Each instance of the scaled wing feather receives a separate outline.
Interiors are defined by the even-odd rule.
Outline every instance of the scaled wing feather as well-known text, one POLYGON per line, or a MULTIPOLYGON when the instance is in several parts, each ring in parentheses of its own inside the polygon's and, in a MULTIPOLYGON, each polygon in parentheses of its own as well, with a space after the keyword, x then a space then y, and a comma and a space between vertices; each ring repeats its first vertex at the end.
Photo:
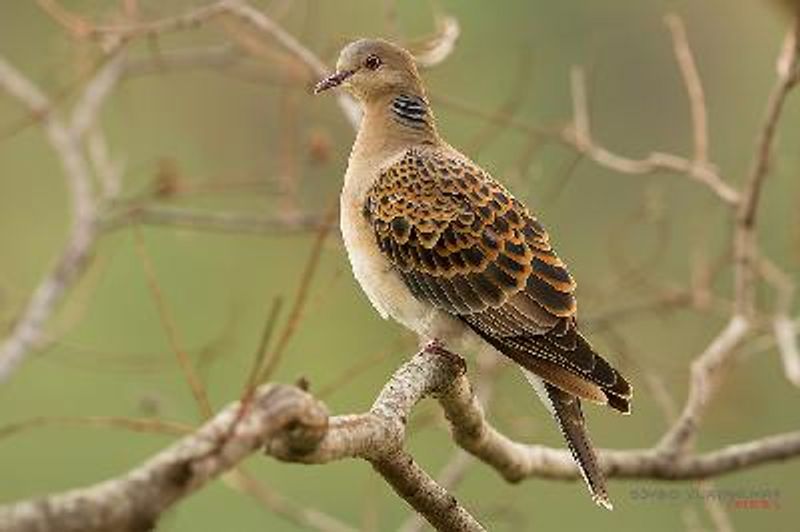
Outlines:
POLYGON ((469 160, 437 149, 416 148, 409 150, 400 160, 384 170, 368 194, 364 214, 372 225, 379 247, 397 269, 414 296, 461 319, 498 350, 559 388, 588 400, 607 403, 616 409, 628 412, 631 390, 624 378, 596 353, 576 328, 575 282, 551 246, 547 232, 534 216, 500 184, 469 160))

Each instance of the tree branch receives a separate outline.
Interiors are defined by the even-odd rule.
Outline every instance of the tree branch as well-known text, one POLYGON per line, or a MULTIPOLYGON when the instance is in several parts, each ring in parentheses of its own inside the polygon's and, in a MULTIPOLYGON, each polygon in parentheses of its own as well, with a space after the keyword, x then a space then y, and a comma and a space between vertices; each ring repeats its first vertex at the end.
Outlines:
MULTIPOLYGON (((124 475, 90 487, 0 507, 0 520, 13 532, 85 531, 89 532, 150 530, 164 511, 230 469, 259 449, 283 461, 320 464, 347 458, 361 458, 369 461, 402 498, 439 530, 483 530, 482 526, 443 488, 422 470, 404 448, 406 422, 415 405, 426 396, 437 397, 447 416, 457 444, 492 467, 511 483, 530 477, 570 480, 581 478, 568 451, 536 445, 526 445, 507 438, 488 423, 466 377, 463 358, 439 349, 436 353, 420 352, 397 370, 384 387, 368 413, 329 417, 325 405, 296 387, 272 384, 260 387, 243 410, 239 402, 231 404, 196 431, 124 475)), ((599 462, 610 478, 645 478, 669 480, 703 479, 800 455, 800 430, 733 445, 702 454, 675 456, 658 448, 633 450, 600 450, 599 462)))
POLYGON ((290 217, 278 216, 250 215, 238 212, 212 211, 166 205, 151 204, 153 205, 133 205, 114 213, 104 220, 103 229, 112 230, 138 223, 147 225, 166 226, 189 230, 244 234, 274 234, 290 232, 307 232, 319 229, 323 222, 323 215, 304 214, 290 217))
POLYGON ((326 408, 296 387, 273 385, 260 388, 247 414, 234 425, 239 412, 239 403, 232 404, 194 433, 184 438, 123 476, 86 488, 0 507, 0 519, 6 531, 21 532, 35 531, 82 532, 108 532, 117 531, 134 532, 152 530, 160 515, 180 500, 222 474, 256 451, 277 434, 300 422, 306 431, 324 432, 327 419, 326 408))
POLYGON ((739 194, 734 188, 727 184, 712 165, 698 161, 693 161, 680 156, 661 152, 653 152, 641 159, 634 159, 616 154, 597 144, 592 135, 591 130, 584 72, 581 67, 574 67, 571 74, 571 81, 573 104, 573 123, 560 135, 563 141, 599 165, 623 174, 642 175, 665 171, 683 174, 709 188, 720 200, 733 207, 739 203, 739 194))
MULTIPOLYGON (((70 13, 51 0, 40 0, 40 7, 75 36, 105 39, 111 47, 103 65, 79 94, 69 124, 60 119, 45 93, 0 56, 0 87, 29 109, 31 115, 40 119, 52 148, 61 161, 72 202, 72 226, 64 249, 51 270, 40 282, 6 338, 0 343, 0 382, 8 379, 24 358, 42 342, 47 322, 56 310, 70 288, 80 277, 91 255, 100 232, 98 213, 104 209, 92 192, 92 167, 87 160, 82 147, 84 136, 92 131, 103 103, 112 92, 125 70, 125 44, 135 37, 153 35, 195 27, 222 15, 236 16, 261 32, 272 37, 320 77, 327 72, 324 64, 308 49, 268 17, 242 0, 222 0, 213 4, 192 9, 178 16, 147 23, 129 23, 112 26, 101 26, 88 23, 83 18, 70 13)), ((103 137, 96 130, 94 135, 89 135, 88 149, 104 191, 103 202, 111 201, 120 188, 120 170, 108 161, 103 137)), ((232 220, 230 216, 167 212, 163 211, 139 213, 144 219, 149 214, 154 223, 171 223, 193 226, 206 224, 216 228, 228 229, 232 225, 241 230, 243 220, 232 220)), ((351 97, 341 93, 338 98, 339 105, 353 127, 357 126, 361 115, 351 97)), ((256 227, 262 230, 264 225, 261 220, 256 220, 256 227)), ((299 219, 297 225, 302 226, 306 223, 299 219)))
POLYGON ((63 298, 67 290, 83 269, 87 261, 97 235, 96 208, 92 197, 90 168, 80 148, 78 136, 55 115, 48 99, 42 91, 0 56, 0 87, 28 108, 32 114, 42 117, 43 125, 48 139, 63 168, 72 203, 72 224, 65 247, 53 268, 45 275, 29 300, 9 335, 0 346, 0 382, 5 381, 24 358, 42 339, 45 324, 63 298))
POLYGON ((777 78, 769 96, 762 125, 758 132, 756 143, 756 150, 738 207, 734 240, 735 289, 737 312, 750 315, 753 310, 753 288, 754 268, 757 258, 756 229, 756 219, 761 191, 769 169, 775 135, 785 100, 800 78, 800 15, 797 15, 785 39, 783 49, 777 61, 777 78))
POLYGON ((708 135, 707 112, 703 87, 688 40, 685 27, 681 18, 673 13, 665 17, 665 22, 671 33, 673 44, 674 53, 684 81, 689 99, 691 116, 693 128, 694 152, 694 162, 699 165, 704 165, 709 163, 708 150, 708 135))

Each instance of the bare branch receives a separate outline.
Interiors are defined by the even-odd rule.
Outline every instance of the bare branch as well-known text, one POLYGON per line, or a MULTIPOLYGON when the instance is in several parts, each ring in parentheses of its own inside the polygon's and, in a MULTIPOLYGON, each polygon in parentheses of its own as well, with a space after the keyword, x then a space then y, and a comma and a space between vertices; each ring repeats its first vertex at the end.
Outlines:
MULTIPOLYGON (((99 232, 97 213, 102 210, 92 194, 92 169, 83 152, 81 142, 89 131, 88 152, 102 185, 102 200, 111 200, 120 190, 121 167, 111 163, 104 138, 95 123, 103 103, 124 72, 125 59, 124 44, 134 37, 157 34, 196 27, 221 15, 235 15, 263 33, 272 37, 320 77, 328 70, 315 55, 269 18, 243 1, 225 0, 188 11, 181 15, 148 23, 128 23, 116 26, 97 26, 69 12, 51 0, 40 0, 40 7, 58 23, 66 27, 73 35, 111 40, 110 57, 86 85, 77 100, 69 126, 57 116, 49 99, 41 90, 4 59, 0 57, 0 87, 21 102, 36 117, 40 117, 49 141, 61 161, 72 201, 72 226, 65 248, 52 269, 39 284, 7 337, 0 346, 0 381, 5 380, 31 350, 41 343, 46 323, 69 289, 80 276, 90 256, 99 232)), ((252 219, 245 221, 221 214, 207 215, 167 212, 146 211, 138 215, 158 223, 172 223, 185 226, 207 225, 226 230, 250 228, 252 219)), ((358 124, 360 113, 349 95, 339 94, 339 104, 353 127, 358 124)), ((306 220, 281 220, 281 229, 315 224, 306 220)), ((252 227, 262 230, 273 223, 256 220, 252 227)))
POLYGON ((248 494, 271 511, 282 516, 298 526, 322 532, 356 532, 356 529, 327 514, 313 508, 306 507, 290 498, 270 489, 256 478, 240 467, 229 473, 226 479, 228 484, 248 494))
MULTIPOLYGON (((493 394, 495 381, 499 375, 499 370, 502 362, 500 358, 484 351, 480 353, 477 358, 478 374, 476 384, 476 394, 479 401, 487 413, 489 408, 493 394)), ((449 460, 436 477, 436 482, 441 486, 449 491, 453 491, 464 479, 470 466, 475 463, 474 457, 463 449, 456 449, 449 460)), ((425 523, 420 514, 413 513, 399 529, 403 532, 419 532, 423 530, 425 523)))
MULTIPOLYGON (((225 8, 226 12, 239 18, 260 31, 272 37, 308 67, 319 79, 328 74, 329 70, 326 66, 317 56, 291 35, 265 15, 245 2, 237 0, 225 0, 221 3, 225 8)), ((350 96, 342 91, 336 91, 336 98, 339 106, 353 128, 357 128, 361 119, 361 109, 350 96)))
POLYGON ((796 324, 788 316, 780 315, 775 318, 773 324, 773 328, 776 344, 780 353, 786 377, 795 386, 800 387, 800 348, 798 345, 798 332, 796 324))
POLYGON ((721 371, 731 355, 741 343, 750 328, 750 324, 746 318, 740 315, 734 315, 726 326, 699 357, 692 363, 690 384, 688 398, 678 419, 659 444, 659 449, 669 453, 683 453, 690 444, 702 417, 715 391, 721 371))
POLYGON ((122 181, 124 170, 124 162, 112 160, 106 136, 100 124, 95 124, 90 127, 86 137, 86 147, 89 158, 100 185, 100 196, 102 201, 108 202, 119 196, 122 189, 122 181))
POLYGON ((573 103, 574 123, 561 134, 563 141, 601 166, 625 174, 642 175, 665 171, 683 174, 709 188, 721 200, 732 207, 739 203, 739 193, 724 181, 718 172, 709 164, 692 161, 680 156, 654 151, 642 159, 632 159, 613 153, 596 143, 592 136, 589 116, 584 71, 579 67, 574 67, 571 74, 571 80, 573 103))
MULTIPOLYGON (((92 38, 111 37, 124 41, 137 37, 156 35, 195 28, 208 21, 224 15, 236 17, 258 31, 272 38, 306 66, 318 78, 324 77, 329 71, 326 65, 311 51, 269 17, 243 0, 221 0, 212 4, 190 9, 179 15, 154 21, 141 23, 128 23, 120 25, 90 25, 82 31, 87 36, 92 38)), ((361 114, 360 109, 351 96, 337 90, 337 102, 351 125, 356 128, 360 122, 361 114)), ((55 20, 63 24, 63 18, 55 20)), ((63 8, 58 8, 63 12, 63 8)))
POLYGON ((237 63, 243 58, 242 52, 233 43, 226 43, 219 45, 185 48, 160 52, 152 57, 148 56, 142 57, 130 58, 126 63, 123 76, 127 78, 185 69, 206 68, 214 68, 221 69, 237 63))
POLYGON ((785 40, 783 49, 778 60, 777 78, 769 97, 763 122, 758 134, 756 151, 745 183, 741 201, 737 211, 736 229, 734 237, 735 285, 737 312, 751 315, 753 308, 753 281, 757 250, 756 239, 756 222, 757 210, 764 181, 768 173, 776 130, 786 98, 800 77, 800 16, 797 16, 785 40))
POLYGON ((441 63, 451 55, 455 49, 455 45, 460 35, 460 27, 456 18, 448 15, 444 15, 436 17, 436 33, 426 38, 416 42, 408 43, 409 50, 413 53, 418 64, 423 68, 431 68, 441 63))
POLYGON ((259 234, 287 234, 295 232, 308 232, 318 230, 323 222, 322 216, 311 214, 298 215, 294 217, 253 215, 238 212, 206 211, 190 208, 154 204, 150 205, 134 205, 111 216, 104 221, 104 229, 113 230, 135 223, 147 225, 166 226, 189 230, 244 234, 250 233, 259 234))
POLYGON ((185 30, 195 28, 207 21, 227 11, 229 2, 224 0, 191 9, 181 14, 149 22, 127 22, 122 24, 108 25, 101 25, 93 24, 69 12, 65 8, 58 6, 60 16, 56 16, 54 9, 46 9, 43 4, 56 5, 53 0, 38 0, 47 14, 53 17, 55 21, 82 37, 101 39, 110 37, 123 40, 129 40, 134 38, 185 30), (81 20, 81 27, 76 33, 74 23, 69 21, 81 20))
POLYGON ((400 496, 408 502, 413 508, 427 519, 437 530, 459 532, 474 532, 485 531, 484 527, 461 506, 456 499, 430 477, 413 459, 408 453, 402 450, 398 451, 389 455, 372 461, 373 467, 381 474, 400 496))
POLYGON ((45 94, 4 59, 0 57, 0 87, 16 98, 34 114, 43 117, 43 124, 50 144, 61 162, 72 202, 72 225, 65 247, 55 265, 39 284, 21 314, 9 335, 0 346, 0 382, 6 380, 30 350, 36 347, 42 339, 45 324, 63 298, 64 294, 83 269, 87 261, 97 233, 95 221, 95 207, 91 193, 91 181, 89 167, 82 153, 76 136, 55 115, 45 94))
POLYGON ((37 531, 83 532, 150 531, 161 514, 183 498, 215 479, 255 452, 278 433, 287 430, 287 424, 294 420, 302 420, 304 428, 315 427, 318 432, 326 430, 327 414, 323 406, 298 388, 277 385, 260 388, 246 416, 234 423, 239 409, 238 403, 232 404, 194 433, 180 440, 126 475, 86 488, 0 507, 0 519, 6 530, 17 532, 37 531))
POLYGON ((210 400, 193 361, 185 349, 169 305, 158 281, 156 271, 145 244, 141 231, 137 227, 134 231, 134 237, 135 249, 141 262, 147 284, 150 291, 170 347, 175 356, 184 378, 189 387, 198 408, 203 419, 210 418, 213 412, 210 400))
POLYGON ((125 47, 119 44, 91 81, 87 83, 78 101, 73 108, 71 123, 70 127, 73 135, 78 139, 82 138, 95 122, 102 106, 106 99, 112 92, 123 73, 127 56, 125 47))
POLYGON ((338 210, 338 201, 331 204, 326 213, 323 222, 318 231, 309 256, 303 269, 295 297, 285 325, 280 335, 276 341, 276 347, 263 355, 263 363, 256 377, 256 382, 266 382, 277 367, 284 351, 296 331, 301 320, 308 296, 309 288, 318 268, 324 245, 334 223, 338 210))
MULTIPOLYGON (((568 451, 536 445, 525 445, 507 438, 488 423, 467 379, 451 359, 422 353, 417 355, 397 371, 385 386, 369 414, 335 416, 330 419, 328 432, 314 449, 306 454, 288 452, 289 442, 275 439, 267 452, 281 459, 311 463, 325 463, 343 458, 356 457, 375 458, 378 449, 396 449, 402 442, 406 419, 413 405, 426 395, 436 393, 450 423, 455 441, 463 448, 498 471, 508 481, 515 482, 530 477, 538 477, 570 480, 579 478, 579 473, 568 451)), ((677 457, 661 448, 634 450, 605 450, 600 452, 600 460, 609 477, 679 480, 706 478, 800 455, 800 432, 792 432, 729 446, 699 455, 685 454, 677 457)))
POLYGON ((775 294, 775 309, 772 321, 772 331, 774 338, 774 343, 781 357, 785 375, 788 381, 794 385, 800 387, 800 347, 797 340, 798 328, 790 316, 796 288, 796 284, 792 277, 779 268, 772 260, 765 256, 759 256, 759 272, 765 281, 773 286, 775 294))
POLYGON ((699 165, 705 165, 709 163, 708 152, 708 136, 707 113, 703 87, 688 40, 685 27, 681 18, 673 13, 665 17, 665 22, 671 33, 675 57, 680 69, 689 98, 691 115, 693 127, 694 151, 694 162, 699 165))
MULTIPOLYGON (((579 473, 568 451, 513 442, 488 424, 464 374, 463 359, 445 352, 422 353, 416 355, 392 376, 367 414, 328 417, 326 407, 298 388, 276 385, 263 386, 254 394, 250 409, 242 409, 238 403, 232 404, 198 430, 124 476, 88 488, 0 507, 0 521, 11 524, 9 530, 65 531, 146 530, 154 524, 159 515, 175 503, 232 467, 259 448, 282 460, 319 464, 354 456, 368 460, 409 504, 439 530, 483 530, 457 501, 423 471, 403 449, 406 421, 415 404, 428 395, 438 396, 459 445, 500 472, 510 482, 533 476, 567 480, 579 479, 579 473)), ((800 432, 792 432, 734 445, 700 455, 674 455, 657 449, 600 451, 600 462, 609 477, 666 479, 670 480, 701 479, 800 455, 800 432)))

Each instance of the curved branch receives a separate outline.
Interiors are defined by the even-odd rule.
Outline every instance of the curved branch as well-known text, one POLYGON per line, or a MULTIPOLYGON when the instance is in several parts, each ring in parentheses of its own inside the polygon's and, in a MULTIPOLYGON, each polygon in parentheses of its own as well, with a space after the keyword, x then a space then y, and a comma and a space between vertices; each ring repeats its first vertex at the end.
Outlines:
POLYGON ((161 514, 180 500, 231 468, 256 451, 278 432, 290 429, 292 423, 301 422, 307 431, 325 431, 327 416, 324 406, 302 391, 292 386, 268 385, 259 389, 247 414, 237 421, 240 408, 238 403, 232 404, 194 433, 181 440, 123 476, 86 488, 0 507, 0 523, 9 531, 109 532, 116 531, 134 532, 151 530, 161 514))
MULTIPOLYGON (((61 301, 67 290, 85 266, 97 235, 96 218, 96 207, 92 197, 90 168, 81 150, 78 136, 54 114, 47 96, 38 87, 4 59, 0 57, 0 87, 29 109, 32 114, 42 117, 45 133, 56 155, 60 159, 72 204, 72 224, 65 247, 55 265, 41 281, 27 303, 9 335, 0 345, 0 382, 6 380, 29 352, 41 342, 45 324, 61 301)), ((108 93, 100 93, 95 96, 100 99, 108 93)))
MULTIPOLYGON (((467 379, 462 376, 457 379, 439 399, 450 423, 454 439, 464 449, 494 468, 509 482, 516 482, 531 477, 570 480, 580 479, 580 474, 569 451, 536 445, 526 445, 511 440, 488 423, 467 379)), ((705 454, 675 456, 662 447, 628 450, 599 450, 599 461, 609 478, 645 478, 667 480, 683 480, 707 478, 770 462, 783 460, 800 455, 800 430, 728 446, 705 454)))
POLYGON ((573 122, 561 133, 560 140, 601 166, 623 174, 638 175, 645 175, 663 171, 683 174, 707 187, 725 204, 731 207, 737 206, 740 200, 738 191, 727 183, 716 169, 712 165, 700 160, 691 160, 681 156, 655 151, 640 159, 631 158, 614 153, 597 143, 593 136, 591 129, 584 71, 579 67, 574 67, 571 73, 571 85, 573 104, 573 122))
MULTIPOLYGON (((532 477, 567 480, 581 478, 567 450, 517 443, 490 426, 466 376, 463 358, 445 351, 419 353, 394 372, 368 413, 328 417, 326 406, 299 388, 282 385, 266 385, 258 389, 245 409, 235 402, 193 433, 125 475, 90 487, 0 507, 0 521, 13 531, 130 531, 149 530, 163 512, 260 449, 283 461, 321 464, 347 458, 361 458, 370 462, 395 491, 438 530, 484 530, 457 500, 420 468, 404 448, 406 421, 417 402, 430 395, 438 398, 451 425, 454 439, 461 447, 497 470, 507 480, 513 482, 532 477)), ((609 477, 675 480, 703 479, 800 455, 800 430, 729 446, 700 455, 676 455, 658 449, 604 450, 599 453, 600 462, 609 477)))
MULTIPOLYGON (((209 5, 193 8, 180 15, 149 22, 106 26, 91 25, 83 29, 83 33, 91 38, 112 37, 126 41, 135 37, 149 36, 195 28, 210 20, 223 16, 234 16, 260 32, 271 37, 302 63, 316 76, 320 78, 328 74, 329 69, 313 52, 269 17, 243 0, 220 0, 209 5)), ((359 107, 349 95, 339 91, 336 96, 338 104, 351 125, 355 128, 360 123, 361 113, 359 107)))

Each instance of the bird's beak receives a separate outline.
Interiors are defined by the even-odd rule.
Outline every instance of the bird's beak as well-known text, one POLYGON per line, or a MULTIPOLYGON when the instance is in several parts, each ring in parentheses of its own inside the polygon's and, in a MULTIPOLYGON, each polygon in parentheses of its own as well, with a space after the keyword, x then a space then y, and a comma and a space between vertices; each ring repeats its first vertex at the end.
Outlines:
POLYGON ((347 79, 355 73, 355 70, 342 70, 344 71, 339 71, 323 79, 317 83, 314 89, 314 93, 317 94, 340 85, 347 79))

